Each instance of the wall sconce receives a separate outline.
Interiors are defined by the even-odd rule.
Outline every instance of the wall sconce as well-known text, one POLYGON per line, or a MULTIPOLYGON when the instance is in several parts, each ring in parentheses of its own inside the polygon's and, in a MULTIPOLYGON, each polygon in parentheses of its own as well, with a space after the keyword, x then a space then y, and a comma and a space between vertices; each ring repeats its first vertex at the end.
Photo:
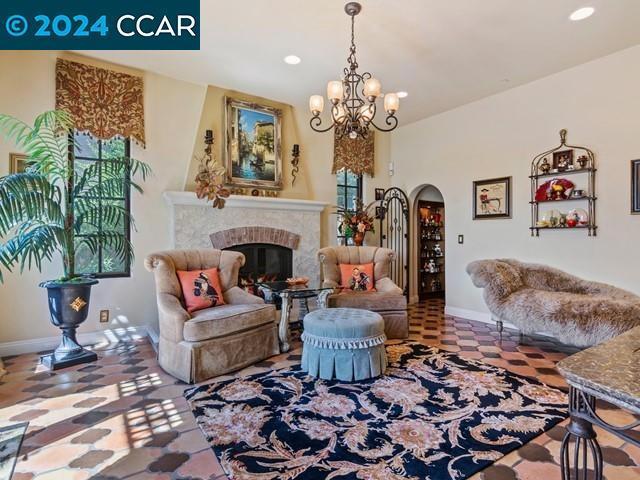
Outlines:
POLYGON ((206 146, 204 151, 205 151, 206 156, 208 157, 208 161, 211 161, 212 157, 212 146, 214 142, 214 140, 213 131, 208 129, 205 133, 205 138, 204 142, 206 146))
POLYGON ((293 157, 291 161, 292 169, 292 188, 299 172, 299 166, 300 148, 298 143, 293 145, 292 155, 293 157))

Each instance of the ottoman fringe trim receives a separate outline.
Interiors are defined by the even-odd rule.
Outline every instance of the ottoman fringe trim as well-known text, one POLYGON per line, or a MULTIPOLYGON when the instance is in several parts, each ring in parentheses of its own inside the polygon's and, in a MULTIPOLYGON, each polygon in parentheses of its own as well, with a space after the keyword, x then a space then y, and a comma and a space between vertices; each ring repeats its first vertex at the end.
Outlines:
POLYGON ((318 336, 304 332, 301 337, 303 342, 318 348, 322 348, 342 350, 351 349, 360 349, 383 345, 386 340, 386 335, 382 334, 374 336, 358 338, 330 338, 318 336))

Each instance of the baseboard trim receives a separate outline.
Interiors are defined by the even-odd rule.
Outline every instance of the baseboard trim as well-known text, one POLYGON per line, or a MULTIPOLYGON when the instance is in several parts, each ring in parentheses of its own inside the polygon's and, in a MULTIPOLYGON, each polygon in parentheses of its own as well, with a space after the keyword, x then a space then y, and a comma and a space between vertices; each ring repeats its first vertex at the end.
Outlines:
MULTIPOLYGON (((447 315, 463 319, 476 321, 493 325, 496 325, 496 321, 495 321, 490 313, 480 312, 456 307, 452 307, 447 305, 445 308, 445 315, 447 315)), ((508 328, 517 329, 516 326, 508 322, 504 322, 504 327, 508 328)))
MULTIPOLYGON (((140 338, 149 337, 153 344, 154 340, 147 326, 130 326, 91 332, 87 332, 79 333, 77 337, 79 342, 84 345, 90 345, 103 342, 112 343, 116 342, 121 337, 126 336, 130 338, 140 338)), ((4 357, 50 350, 56 348, 60 341, 60 336, 48 337, 17 341, 0 343, 0 358, 4 357)))

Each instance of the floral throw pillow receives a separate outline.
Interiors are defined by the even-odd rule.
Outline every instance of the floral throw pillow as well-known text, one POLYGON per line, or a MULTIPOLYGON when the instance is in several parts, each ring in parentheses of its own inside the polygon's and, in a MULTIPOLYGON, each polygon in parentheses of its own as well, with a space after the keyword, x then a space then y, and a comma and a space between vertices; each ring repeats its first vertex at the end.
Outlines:
POLYGON ((225 304, 220 283, 218 268, 190 271, 177 271, 178 278, 180 282, 187 311, 190 313, 200 310, 225 304))
POLYGON ((340 264, 341 278, 341 285, 343 289, 357 292, 374 291, 374 274, 373 276, 374 265, 372 262, 367 264, 340 264))

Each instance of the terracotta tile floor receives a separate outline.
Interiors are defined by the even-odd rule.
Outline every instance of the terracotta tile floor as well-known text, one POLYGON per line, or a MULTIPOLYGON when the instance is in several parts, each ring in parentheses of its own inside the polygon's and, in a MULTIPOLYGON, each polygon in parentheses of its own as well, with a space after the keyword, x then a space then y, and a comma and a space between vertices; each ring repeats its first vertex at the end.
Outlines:
MULTIPOLYGON (((226 478, 200 432, 182 394, 185 385, 163 372, 157 364, 152 346, 144 339, 133 339, 125 335, 108 345, 94 346, 100 358, 96 364, 75 367, 51 374, 37 364, 38 354, 24 355, 4 359, 8 373, 0 384, 0 424, 29 421, 29 427, 14 475, 15 480, 149 479, 219 479, 226 478)), ((442 301, 434 300, 411 307, 411 339, 471 358, 479 359, 523 375, 534 376, 551 385, 565 387, 555 368, 555 363, 575 350, 542 338, 528 338, 520 345, 517 332, 505 332, 501 345, 493 326, 444 316, 442 301)), ((561 424, 472 478, 476 480, 552 480, 560 478, 558 454, 563 428, 561 424)), ((607 480, 640 479, 640 450, 600 430, 599 438, 603 447, 607 480)), ((300 350, 296 349, 236 373, 240 376, 299 363, 300 350)), ((622 424, 632 417, 607 407, 601 412, 608 419, 622 424)))

